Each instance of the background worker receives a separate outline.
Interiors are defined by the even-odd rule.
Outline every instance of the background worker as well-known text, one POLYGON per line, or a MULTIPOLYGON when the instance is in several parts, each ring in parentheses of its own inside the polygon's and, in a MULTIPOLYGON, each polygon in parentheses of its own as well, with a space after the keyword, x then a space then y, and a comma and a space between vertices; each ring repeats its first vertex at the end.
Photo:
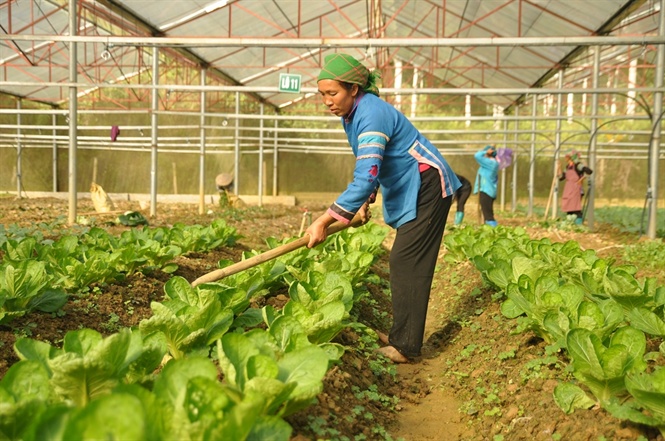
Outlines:
POLYGON ((496 158, 497 154, 496 147, 489 145, 476 152, 474 156, 479 165, 474 186, 474 194, 479 193, 479 202, 484 220, 485 224, 496 227, 498 223, 495 219, 494 214, 493 205, 497 195, 497 190, 499 163, 496 158))
POLYGON ((454 224, 459 226, 462 222, 464 217, 465 204, 469 197, 472 191, 472 186, 469 180, 462 176, 463 175, 455 174, 461 183, 461 187, 455 192, 454 196, 454 200, 457 203, 454 224))
POLYGON ((561 202, 562 210, 568 215, 576 215, 575 224, 583 224, 582 198, 584 194, 583 183, 587 175, 593 174, 593 171, 581 162, 580 154, 576 150, 572 150, 565 155, 566 164, 563 172, 559 163, 558 166, 559 181, 565 181, 561 202))
POLYGON ((390 255, 390 282, 392 297, 393 323, 389 335, 379 334, 379 338, 387 345, 378 351, 396 363, 403 363, 420 354, 422 345, 431 286, 442 237, 454 194, 460 186, 459 180, 436 147, 419 132, 406 117, 393 106, 380 98, 376 83, 380 76, 378 71, 371 72, 351 55, 336 53, 325 57, 324 65, 318 77, 318 89, 323 102, 333 114, 339 117, 356 160, 352 181, 323 215, 314 220, 306 231, 310 237, 309 248, 326 240, 326 228, 335 221, 349 223, 357 212, 363 217, 380 185, 383 198, 383 216, 386 223, 397 231, 390 255))

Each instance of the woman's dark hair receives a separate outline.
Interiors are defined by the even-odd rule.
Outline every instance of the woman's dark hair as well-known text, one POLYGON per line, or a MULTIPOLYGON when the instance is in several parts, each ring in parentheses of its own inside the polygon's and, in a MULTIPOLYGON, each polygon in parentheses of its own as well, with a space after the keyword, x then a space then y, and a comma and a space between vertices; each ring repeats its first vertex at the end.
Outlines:
MULTIPOLYGON (((340 81, 341 85, 347 90, 350 91, 354 85, 356 83, 352 83, 344 82, 340 81)), ((360 90, 360 86, 358 86, 359 88, 360 90)))

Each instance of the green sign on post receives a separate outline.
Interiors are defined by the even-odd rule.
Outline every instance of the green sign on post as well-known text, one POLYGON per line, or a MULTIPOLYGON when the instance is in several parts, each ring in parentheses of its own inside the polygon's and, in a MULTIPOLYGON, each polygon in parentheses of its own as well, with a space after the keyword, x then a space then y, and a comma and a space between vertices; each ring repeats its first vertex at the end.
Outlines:
POLYGON ((287 74, 281 73, 279 79, 279 92, 299 93, 301 85, 301 75, 297 74, 287 74))

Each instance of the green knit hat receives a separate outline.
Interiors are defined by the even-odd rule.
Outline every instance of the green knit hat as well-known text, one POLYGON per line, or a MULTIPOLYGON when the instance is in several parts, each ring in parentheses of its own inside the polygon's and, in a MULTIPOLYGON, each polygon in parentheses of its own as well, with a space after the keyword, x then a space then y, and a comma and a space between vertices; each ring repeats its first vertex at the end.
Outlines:
POLYGON ((318 77, 317 81, 328 79, 348 83, 359 85, 363 91, 379 96, 379 90, 376 83, 380 77, 380 72, 377 70, 371 72, 361 63, 353 57, 347 54, 336 53, 325 56, 324 65, 318 77))
POLYGON ((575 150, 570 150, 566 155, 566 157, 576 163, 580 161, 580 153, 575 150))

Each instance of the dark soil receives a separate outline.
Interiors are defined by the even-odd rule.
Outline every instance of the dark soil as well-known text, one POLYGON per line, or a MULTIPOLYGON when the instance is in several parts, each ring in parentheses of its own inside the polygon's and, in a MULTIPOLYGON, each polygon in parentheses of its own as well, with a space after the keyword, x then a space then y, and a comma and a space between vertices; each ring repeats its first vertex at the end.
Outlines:
MULTIPOLYGON (((351 327, 337 336, 336 341, 348 347, 341 363, 330 370, 317 403, 288 419, 293 428, 293 440, 469 440, 663 440, 654 429, 619 421, 598 408, 566 415, 554 403, 552 392, 558 382, 567 379, 565 357, 546 358, 544 343, 530 334, 512 334, 516 324, 504 318, 490 289, 484 286, 477 271, 468 263, 449 265, 441 259, 436 271, 422 356, 411 363, 395 365, 373 353, 379 342, 368 340, 358 327, 351 327)), ((32 313, 0 328, 0 379, 17 359, 12 347, 16 338, 25 336, 59 345, 67 331, 86 327, 108 335, 123 327, 134 326, 151 314, 150 302, 164 299, 163 285, 172 276, 155 270, 148 274, 134 274, 121 283, 93 286, 88 294, 71 298, 59 314, 32 313)), ((197 205, 169 204, 158 207, 157 217, 149 218, 150 226, 168 226, 177 223, 205 225, 220 215, 243 236, 236 246, 179 258, 177 274, 191 281, 215 268, 220 259, 240 260, 243 250, 264 250, 267 236, 281 239, 299 235, 304 207, 265 206, 222 210, 216 206, 205 207, 209 214, 199 215, 197 205)), ((3 198, 0 202, 0 219, 6 228, 12 223, 28 228, 40 222, 53 223, 57 218, 64 229, 68 202, 56 199, 25 199, 3 198)), ((358 322, 372 329, 384 331, 389 330, 391 310, 387 290, 389 237, 386 241, 386 251, 372 268, 382 282, 366 286, 370 294, 352 313, 358 322)), ((584 248, 595 249, 603 257, 621 258, 621 247, 637 238, 603 227, 593 234, 531 228, 534 237, 548 236, 554 241, 577 240, 584 248)), ((115 215, 94 214, 91 201, 81 200, 77 211, 88 214, 88 219, 118 234, 128 227, 108 225, 115 215)), ((308 205, 314 217, 328 206, 326 202, 308 205)), ((502 224, 527 225, 526 219, 513 216, 502 224)), ((117 203, 119 210, 137 210, 136 205, 117 203)), ((378 206, 373 217, 381 222, 378 206)))

